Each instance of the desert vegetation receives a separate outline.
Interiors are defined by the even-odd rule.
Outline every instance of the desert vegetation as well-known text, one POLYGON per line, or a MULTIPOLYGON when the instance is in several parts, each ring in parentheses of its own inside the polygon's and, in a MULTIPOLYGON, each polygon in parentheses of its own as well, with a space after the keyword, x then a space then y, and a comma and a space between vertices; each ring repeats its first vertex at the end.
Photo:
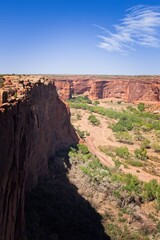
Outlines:
POLYGON ((102 207, 102 219, 103 224, 113 239, 158 239, 160 236, 160 186, 160 158, 158 155, 160 151, 160 115, 148 112, 144 104, 140 102, 137 106, 132 104, 127 104, 119 100, 100 100, 96 103, 90 100, 85 96, 81 96, 72 99, 69 103, 71 108, 73 125, 82 131, 87 131, 89 135, 83 138, 85 145, 78 145, 78 149, 71 149, 69 154, 71 162, 76 165, 86 178, 90 187, 94 185, 94 190, 98 195, 101 187, 107 196, 101 203, 99 207, 97 201, 93 201, 93 205, 98 209, 102 207), (78 111, 81 114, 82 118, 78 120, 74 120, 78 111), (144 214, 143 212, 145 208, 150 209, 144 214), (94 124, 97 120, 99 124, 94 124))
MULTIPOLYGON (((88 191, 87 195, 94 207, 98 210, 102 205, 103 207, 102 221, 106 231, 111 235, 111 239, 133 239, 137 240, 144 239, 150 239, 159 236, 159 230, 160 218, 159 214, 160 204, 160 184, 158 184, 157 180, 152 180, 147 183, 141 181, 135 176, 121 172, 117 167, 111 168, 106 167, 100 163, 99 159, 89 151, 86 145, 80 144, 79 143, 78 148, 71 148, 69 154, 70 160, 75 169, 76 166, 77 171, 81 171, 85 180, 87 187, 91 188, 95 195, 103 193, 100 206, 95 200, 93 195, 88 191), (151 203, 153 207, 145 215, 142 210, 143 206, 150 205, 151 203), (135 225, 138 230, 134 229, 135 225), (149 218, 149 222, 145 220, 149 218), (147 226, 148 222, 150 226, 147 226), (113 208, 115 208, 113 213, 113 208)), ((122 157, 126 158, 129 154, 127 149, 116 149, 116 153, 122 157)))

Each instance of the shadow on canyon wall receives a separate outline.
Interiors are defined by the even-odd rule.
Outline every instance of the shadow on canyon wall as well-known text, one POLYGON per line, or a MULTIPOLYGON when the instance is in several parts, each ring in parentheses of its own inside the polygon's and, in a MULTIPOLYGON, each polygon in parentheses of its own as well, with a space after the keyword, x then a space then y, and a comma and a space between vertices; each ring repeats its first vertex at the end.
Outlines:
POLYGON ((62 153, 54 158, 49 158, 49 165, 50 175, 40 180, 38 186, 29 193, 26 196, 25 217, 26 215, 26 228, 27 232, 28 240, 108 240, 111 238, 105 234, 104 229, 101 223, 101 217, 91 205, 88 201, 83 198, 78 192, 76 186, 70 183, 67 176, 67 172, 71 166, 68 158, 66 153, 62 153))

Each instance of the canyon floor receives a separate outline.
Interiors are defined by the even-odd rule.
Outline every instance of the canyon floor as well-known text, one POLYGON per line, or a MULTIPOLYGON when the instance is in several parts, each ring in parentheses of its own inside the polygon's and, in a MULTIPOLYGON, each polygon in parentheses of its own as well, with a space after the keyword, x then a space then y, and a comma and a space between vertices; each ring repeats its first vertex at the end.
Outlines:
MULTIPOLYGON (((133 111, 139 111, 136 105, 127 103, 126 104, 123 100, 110 98, 112 99, 103 99, 89 103, 90 107, 86 109, 83 101, 82 105, 71 102, 71 109, 72 123, 80 136, 82 137, 82 143, 87 146, 90 152, 101 162, 102 166, 106 166, 107 169, 113 173, 121 174, 137 180, 137 186, 139 182, 143 182, 143 184, 152 182, 160 183, 160 163, 159 150, 154 148, 155 142, 159 142, 159 131, 155 131, 154 129, 147 129, 143 126, 131 129, 124 135, 123 131, 117 135, 117 131, 113 132, 114 126, 117 126, 117 119, 99 114, 97 108, 110 109, 117 112, 125 113, 130 109, 133 111), (143 143, 146 156, 144 159, 135 154, 137 150, 143 148, 143 143), (93 114, 97 120, 91 122, 89 118, 93 114), (127 152, 126 156, 122 154, 119 154, 118 150, 127 152)), ((81 185, 78 180, 75 185, 80 185, 79 189, 83 196, 87 196, 89 200, 97 210, 103 217, 103 221, 105 228, 112 223, 111 239, 160 239, 158 227, 160 216, 159 210, 155 206, 155 201, 150 201, 150 200, 139 202, 135 199, 139 197, 141 198, 141 194, 131 189, 131 193, 126 187, 125 192, 120 188, 117 194, 117 187, 113 181, 107 179, 106 182, 100 181, 94 191, 92 184, 89 184, 92 190, 81 191, 81 185), (114 226, 121 229, 120 233, 116 237, 114 226), (104 190, 100 191, 101 187, 105 189, 104 185, 108 191, 104 190), (125 228, 129 235, 125 235, 125 228), (116 193, 118 198, 117 200, 115 197, 116 193), (107 183, 109 180, 110 186, 107 183), (129 198, 133 198, 133 201, 129 198), (122 201, 123 203, 118 203, 122 201), (109 219, 105 216, 107 215, 109 219)), ((80 167, 86 175, 87 174, 92 179, 88 169, 85 165, 80 167)), ((118 180, 116 184, 120 184, 118 180)))
MULTIPOLYGON (((129 151, 133 153, 135 149, 141 146, 142 141, 134 141, 131 143, 126 143, 118 141, 117 140, 114 133, 109 126, 113 123, 115 123, 114 119, 107 118, 99 114, 93 113, 100 121, 100 125, 96 126, 90 123, 88 119, 90 112, 82 109, 77 109, 71 108, 72 122, 75 128, 83 132, 87 132, 88 133, 85 137, 84 141, 87 145, 89 149, 92 153, 96 155, 103 164, 108 167, 114 167, 115 163, 110 156, 106 156, 106 154, 100 150, 100 145, 109 148, 123 147, 126 146, 129 150, 129 151)), ((128 162, 124 162, 124 159, 119 159, 122 163, 120 167, 124 173, 130 173, 136 176, 141 180, 147 182, 155 178, 160 184, 160 158, 158 158, 159 153, 155 153, 155 151, 151 148, 148 149, 148 154, 151 158, 145 162, 140 162, 144 165, 141 168, 133 166, 128 162), (155 161, 153 160, 155 157, 155 161)), ((126 103, 122 101, 115 99, 111 98, 112 99, 106 99, 98 100, 99 104, 98 106, 105 108, 111 108, 117 111, 122 111, 126 110, 130 106, 135 108, 135 105, 133 104, 126 103)), ((143 132, 143 139, 150 139, 150 143, 156 141, 153 131, 143 132)), ((131 132, 131 136, 134 138, 134 132, 131 132)))
POLYGON ((54 158, 49 160, 50 175, 40 181, 39 185, 27 196, 26 207, 26 222, 28 237, 29 240, 39 239, 58 240, 78 239, 91 240, 154 240, 160 240, 160 173, 159 171, 160 163, 158 143, 159 139, 159 131, 157 127, 159 116, 138 109, 135 105, 126 103, 122 101, 113 99, 105 99, 97 101, 92 101, 80 96, 70 101, 72 124, 81 138, 80 144, 65 152, 61 152, 54 158), (141 122, 143 117, 145 121, 141 122))

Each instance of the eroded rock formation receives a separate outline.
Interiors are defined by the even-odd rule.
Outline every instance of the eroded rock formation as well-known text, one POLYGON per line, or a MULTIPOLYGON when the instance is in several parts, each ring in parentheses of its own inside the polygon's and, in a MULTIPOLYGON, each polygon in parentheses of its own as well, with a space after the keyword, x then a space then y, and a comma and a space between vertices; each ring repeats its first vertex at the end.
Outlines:
POLYGON ((64 91, 63 87, 59 87, 64 84, 64 81, 68 82, 69 81, 71 86, 70 90, 70 94, 66 94, 66 96, 70 96, 74 93, 75 94, 84 94, 84 93, 88 95, 90 99, 113 98, 117 98, 122 99, 127 102, 146 101, 154 101, 160 102, 160 76, 109 76, 105 78, 99 77, 100 78, 94 77, 76 77, 68 78, 64 79, 60 78, 56 81, 56 85, 60 91, 64 91))
MULTIPOLYGON (((149 102, 160 102, 160 76, 77 76, 71 76, 68 75, 64 76, 48 76, 48 79, 44 80, 55 84, 57 91, 59 95, 62 100, 67 100, 73 96, 73 94, 84 94, 88 95, 90 99, 112 98, 116 98, 121 99, 127 102, 131 102, 132 103, 140 101, 149 102)), ((0 88, 0 102, 7 102, 8 97, 11 101, 17 96, 23 96, 24 92, 24 85, 26 90, 28 88, 38 79, 43 82, 44 78, 43 76, 27 76, 20 75, 22 76, 5 76, 4 79, 5 79, 3 88, 0 88)))
MULTIPOLYGON (((2 104, 0 110, 0 240, 21 240, 25 239, 24 206, 25 192, 36 185, 39 177, 46 174, 48 170, 48 158, 54 155, 57 151, 66 147, 78 141, 78 140, 70 124, 70 120, 69 111, 64 103, 59 98, 53 83, 39 81, 34 83, 27 81, 20 82, 20 86, 16 87, 14 95, 7 99, 7 103, 2 104), (19 98, 15 95, 18 91, 19 98)), ((9 89, 13 88, 14 91, 12 82, 8 80, 9 89)), ((3 91, 7 91, 4 87, 3 91)), ((18 83, 15 80, 15 85, 18 83)))

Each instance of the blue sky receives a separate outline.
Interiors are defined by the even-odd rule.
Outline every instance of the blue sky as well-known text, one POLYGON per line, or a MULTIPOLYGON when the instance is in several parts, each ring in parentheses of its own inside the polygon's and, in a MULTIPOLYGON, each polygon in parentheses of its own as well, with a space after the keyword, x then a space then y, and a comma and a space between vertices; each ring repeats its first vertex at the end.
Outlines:
POLYGON ((1 11, 0 18, 0 73, 22 73, 29 74, 33 73, 54 74, 114 74, 135 75, 160 74, 160 0, 59 0, 0 0, 0 7, 1 11))

